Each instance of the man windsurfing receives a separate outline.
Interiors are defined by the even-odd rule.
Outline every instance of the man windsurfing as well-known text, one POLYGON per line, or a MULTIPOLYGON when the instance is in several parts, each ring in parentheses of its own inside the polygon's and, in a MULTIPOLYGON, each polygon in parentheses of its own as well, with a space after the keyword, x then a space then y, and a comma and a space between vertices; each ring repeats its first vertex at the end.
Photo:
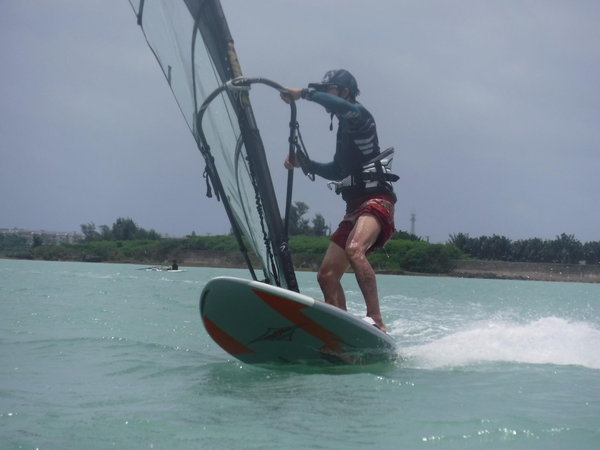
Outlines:
POLYGON ((375 273, 366 256, 375 249, 383 246, 391 237, 394 232, 394 208, 396 197, 391 183, 397 180, 397 176, 390 173, 389 166, 391 159, 385 160, 380 152, 375 121, 370 112, 355 99, 359 94, 357 82, 350 72, 341 69, 328 71, 320 83, 311 83, 307 89, 287 88, 280 96, 287 103, 301 99, 317 103, 338 119, 337 140, 333 161, 326 163, 320 163, 309 159, 301 152, 292 160, 288 157, 284 163, 286 168, 302 167, 305 172, 318 175, 331 181, 337 192, 346 203, 346 214, 331 237, 331 241, 318 271, 317 278, 326 302, 346 311, 346 299, 340 280, 348 267, 352 267, 366 304, 366 321, 386 331, 380 310, 375 273))

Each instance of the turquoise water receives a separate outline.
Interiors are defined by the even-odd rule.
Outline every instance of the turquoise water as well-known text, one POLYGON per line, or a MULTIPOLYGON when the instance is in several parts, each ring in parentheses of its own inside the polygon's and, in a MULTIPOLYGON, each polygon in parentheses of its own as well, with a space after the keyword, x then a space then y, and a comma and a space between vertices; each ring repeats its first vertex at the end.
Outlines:
MULTIPOLYGON (((210 340, 199 321, 198 299, 204 283, 215 275, 247 276, 244 270, 193 268, 181 273, 147 272, 128 265, 0 260, 0 449, 280 449, 418 449, 423 448, 600 449, 600 285, 420 277, 379 276, 382 309, 388 328, 398 345, 401 358, 396 363, 362 370, 340 369, 316 372, 300 368, 285 370, 247 366, 232 359, 210 340)), ((363 303, 351 274, 345 280, 351 312, 363 315, 363 303)), ((320 296, 313 272, 298 274, 303 294, 320 296)))

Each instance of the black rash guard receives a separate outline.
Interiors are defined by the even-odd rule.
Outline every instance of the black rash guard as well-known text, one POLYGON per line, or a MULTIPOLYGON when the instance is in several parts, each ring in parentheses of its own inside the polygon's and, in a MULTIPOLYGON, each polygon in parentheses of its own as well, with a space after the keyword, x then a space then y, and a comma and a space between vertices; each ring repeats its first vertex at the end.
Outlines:
MULTIPOLYGON (((323 92, 309 89, 302 89, 302 98, 318 103, 328 111, 336 115, 339 121, 337 133, 336 151, 332 162, 326 163, 320 163, 310 160, 308 170, 328 180, 339 181, 350 175, 360 178, 364 164, 380 153, 376 125, 373 117, 367 109, 359 103, 348 101, 338 96, 323 92)), ((395 197, 391 184, 387 183, 376 188, 365 189, 363 182, 342 191, 342 198, 347 202, 359 197, 370 194, 383 193, 395 197)))

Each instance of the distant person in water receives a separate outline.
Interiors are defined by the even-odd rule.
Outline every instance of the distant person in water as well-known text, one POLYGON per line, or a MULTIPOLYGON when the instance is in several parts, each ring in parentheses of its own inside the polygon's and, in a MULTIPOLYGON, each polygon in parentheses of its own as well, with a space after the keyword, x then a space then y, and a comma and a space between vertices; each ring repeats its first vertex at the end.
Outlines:
POLYGON ((391 160, 377 159, 380 152, 375 122, 369 111, 355 100, 359 90, 355 79, 347 70, 333 70, 326 73, 321 83, 312 83, 306 89, 287 88, 281 94, 282 101, 288 102, 303 99, 317 103, 338 119, 337 142, 333 161, 326 163, 315 162, 302 153, 298 153, 296 158, 285 158, 285 168, 302 167, 304 171, 333 181, 337 192, 346 203, 346 214, 333 235, 318 272, 317 278, 327 303, 346 310, 346 301, 341 279, 348 267, 352 267, 365 300, 367 313, 366 321, 386 332, 385 326, 381 315, 375 274, 366 255, 376 248, 381 247, 389 240, 394 231, 394 207, 396 199, 391 183, 399 178, 390 173, 388 166, 391 160))

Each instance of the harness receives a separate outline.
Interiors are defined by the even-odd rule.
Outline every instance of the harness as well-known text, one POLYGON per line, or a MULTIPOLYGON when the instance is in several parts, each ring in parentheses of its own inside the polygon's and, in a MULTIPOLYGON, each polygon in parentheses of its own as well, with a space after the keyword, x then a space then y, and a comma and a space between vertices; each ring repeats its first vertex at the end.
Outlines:
POLYGON ((391 172, 394 148, 390 147, 362 165, 361 175, 350 175, 339 181, 332 181, 327 184, 330 189, 334 189, 337 195, 348 189, 359 187, 365 190, 366 193, 382 188, 391 189, 391 183, 398 180, 399 176, 391 172))

